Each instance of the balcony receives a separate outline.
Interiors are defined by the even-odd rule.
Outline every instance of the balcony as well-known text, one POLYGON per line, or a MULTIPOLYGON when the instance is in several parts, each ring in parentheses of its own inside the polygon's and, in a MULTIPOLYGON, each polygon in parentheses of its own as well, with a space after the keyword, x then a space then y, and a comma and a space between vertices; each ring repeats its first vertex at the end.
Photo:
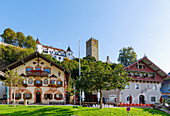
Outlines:
POLYGON ((48 72, 43 71, 39 70, 32 70, 28 72, 26 72, 27 76, 35 76, 38 77, 36 76, 41 77, 48 77, 48 72))

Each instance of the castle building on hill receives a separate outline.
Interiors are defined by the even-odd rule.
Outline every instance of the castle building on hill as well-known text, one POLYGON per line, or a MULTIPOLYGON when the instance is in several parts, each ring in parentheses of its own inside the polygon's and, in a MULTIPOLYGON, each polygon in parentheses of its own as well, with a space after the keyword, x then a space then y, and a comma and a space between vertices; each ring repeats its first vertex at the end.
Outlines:
MULTIPOLYGON (((48 59, 44 56, 37 52, 34 52, 34 53, 28 56, 9 65, 1 69, 2 73, 3 73, 8 70, 12 70, 17 72, 18 74, 24 78, 23 86, 16 89, 15 90, 15 98, 19 104, 24 102, 24 100, 28 100, 29 104, 37 103, 48 104, 65 104, 67 103, 65 102, 69 100, 67 96, 66 88, 67 88, 70 75, 70 72, 66 69, 48 59)), ((12 86, 10 86, 9 89, 9 100, 12 101, 14 100, 14 90, 12 86)), ((6 88, 0 88, 1 95, 0 98, 6 94, 5 89, 6 88)), ((2 76, 0 76, 0 79, 3 79, 2 76)))
POLYGON ((98 46, 98 40, 95 39, 91 37, 87 42, 86 40, 86 56, 92 56, 96 58, 96 61, 100 60, 99 59, 98 46))
POLYGON ((73 60, 74 59, 73 52, 72 52, 70 47, 68 47, 67 51, 66 51, 62 49, 52 47, 43 45, 40 43, 38 38, 37 38, 36 42, 37 46, 36 44, 37 48, 37 50, 39 53, 48 54, 55 58, 59 61, 63 61, 66 57, 70 59, 71 60, 73 60))

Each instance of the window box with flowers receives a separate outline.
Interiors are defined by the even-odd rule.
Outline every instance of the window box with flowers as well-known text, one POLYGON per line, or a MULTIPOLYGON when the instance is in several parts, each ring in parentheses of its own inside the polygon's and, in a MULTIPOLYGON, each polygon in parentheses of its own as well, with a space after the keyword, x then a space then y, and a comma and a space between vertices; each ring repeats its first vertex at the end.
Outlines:
POLYGON ((48 84, 49 87, 61 87, 61 85, 55 84, 48 84))

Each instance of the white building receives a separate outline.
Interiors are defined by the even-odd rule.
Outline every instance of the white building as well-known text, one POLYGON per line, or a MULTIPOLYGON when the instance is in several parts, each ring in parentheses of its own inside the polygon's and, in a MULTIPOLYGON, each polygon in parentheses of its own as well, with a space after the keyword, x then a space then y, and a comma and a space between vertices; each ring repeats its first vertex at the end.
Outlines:
POLYGON ((48 54, 55 58, 59 61, 63 61, 66 57, 70 59, 71 60, 75 59, 74 58, 73 53, 70 48, 69 46, 67 50, 68 51, 66 51, 62 49, 52 47, 48 46, 47 46, 40 44, 38 37, 36 41, 37 45, 37 50, 39 53, 48 54))

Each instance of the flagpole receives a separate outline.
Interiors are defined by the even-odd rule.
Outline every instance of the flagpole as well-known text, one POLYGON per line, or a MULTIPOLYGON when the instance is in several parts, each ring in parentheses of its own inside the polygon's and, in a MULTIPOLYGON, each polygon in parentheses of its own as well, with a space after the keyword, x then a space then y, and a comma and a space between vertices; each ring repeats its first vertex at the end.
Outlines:
MULTIPOLYGON (((80 79, 81 74, 80 65, 80 39, 79 41, 79 81, 80 79)), ((81 88, 80 90, 80 94, 79 92, 80 97, 79 102, 80 100, 80 106, 81 104, 81 88)))

